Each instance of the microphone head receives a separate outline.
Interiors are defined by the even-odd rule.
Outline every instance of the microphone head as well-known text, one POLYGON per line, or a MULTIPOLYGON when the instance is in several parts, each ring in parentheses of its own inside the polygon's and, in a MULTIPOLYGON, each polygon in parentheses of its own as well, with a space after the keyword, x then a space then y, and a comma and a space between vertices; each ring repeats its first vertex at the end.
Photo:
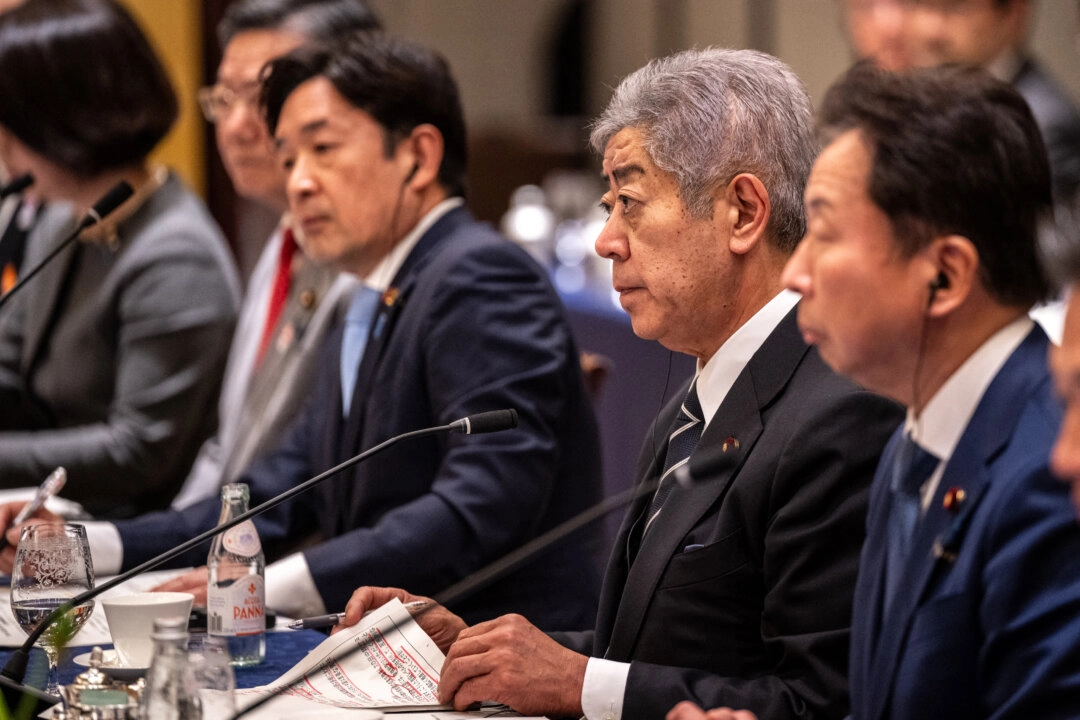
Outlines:
POLYGON ((120 181, 111 189, 89 210, 84 218, 82 225, 86 227, 101 221, 105 217, 115 210, 135 193, 130 184, 125 181, 120 181))
POLYGON ((30 186, 34 183, 34 177, 29 173, 23 173, 0 187, 0 199, 6 198, 7 196, 21 192, 30 186))
POLYGON ((450 425, 452 431, 468 434, 479 434, 504 431, 518 426, 518 415, 516 409, 505 409, 480 413, 457 420, 450 425))

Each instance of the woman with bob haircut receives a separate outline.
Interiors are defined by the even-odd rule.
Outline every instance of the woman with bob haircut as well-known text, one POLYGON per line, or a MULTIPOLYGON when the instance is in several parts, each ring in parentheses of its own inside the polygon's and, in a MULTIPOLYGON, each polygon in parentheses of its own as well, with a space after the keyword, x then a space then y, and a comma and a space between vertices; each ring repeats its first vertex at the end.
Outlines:
POLYGON ((130 183, 135 195, 97 225, 87 230, 0 309, 0 488, 36 485, 56 466, 65 466, 69 478, 62 494, 98 517, 118 518, 166 507, 180 487, 202 442, 215 429, 216 402, 238 303, 238 282, 223 237, 201 202, 172 173, 146 159, 177 117, 177 101, 163 68, 133 19, 114 0, 31 0, 0 15, 0 158, 12 176, 30 172, 35 180, 29 191, 48 205, 28 239, 24 269, 32 268, 75 228, 79 218, 120 180, 130 183))

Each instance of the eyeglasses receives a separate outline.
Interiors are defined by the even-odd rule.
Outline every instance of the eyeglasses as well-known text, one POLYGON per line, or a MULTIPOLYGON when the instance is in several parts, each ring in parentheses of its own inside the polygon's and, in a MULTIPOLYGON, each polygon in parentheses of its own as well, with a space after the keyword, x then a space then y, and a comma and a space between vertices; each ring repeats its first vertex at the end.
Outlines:
POLYGON ((250 108, 257 108, 261 84, 256 80, 246 82, 235 88, 220 84, 202 88, 197 92, 197 97, 205 118, 212 123, 216 123, 226 119, 239 104, 245 104, 250 108))

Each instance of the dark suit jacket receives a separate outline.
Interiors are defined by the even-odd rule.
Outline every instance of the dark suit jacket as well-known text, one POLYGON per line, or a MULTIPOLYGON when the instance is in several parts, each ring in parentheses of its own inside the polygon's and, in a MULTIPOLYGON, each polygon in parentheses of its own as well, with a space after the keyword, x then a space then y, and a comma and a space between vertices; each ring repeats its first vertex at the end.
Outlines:
POLYGON ((1026 59, 1011 84, 1024 98, 1030 107, 1043 136, 1051 167, 1055 197, 1062 200, 1075 199, 1080 191, 1080 111, 1069 94, 1035 60, 1026 59))
MULTIPOLYGON (((523 252, 458 208, 441 218, 421 239, 394 280, 396 299, 381 306, 360 368, 350 417, 342 424, 339 375, 340 331, 330 337, 309 402, 278 448, 254 463, 243 479, 251 485, 253 505, 395 434, 451 421, 474 412, 515 407, 520 415, 520 429, 496 434, 439 436, 401 443, 255 520, 264 542, 272 550, 318 531, 325 540, 303 551, 327 608, 341 609, 355 587, 365 584, 401 586, 420 593, 435 593, 600 499, 601 477, 597 431, 580 372, 577 352, 559 302, 542 269, 523 252)), ((583 628, 592 624, 599 582, 592 542, 598 542, 598 529, 570 541, 455 607, 470 621, 518 611, 546 628, 583 628)), ((208 501, 189 509, 118 524, 125 548, 125 568, 216 522, 218 502, 208 501)), ((203 562, 206 551, 189 554, 187 562, 203 562)))
POLYGON ((872 489, 867 539, 860 567, 853 624, 851 662, 852 716, 858 719, 1051 719, 1080 717, 1080 533, 1066 485, 1051 477, 1046 463, 1062 417, 1046 366, 1047 338, 1037 326, 1007 361, 985 393, 947 466, 935 496, 917 527, 911 556, 888 616, 880 619, 889 508, 888 474, 897 440, 887 447, 872 489), (966 495, 957 513, 946 511, 942 502, 951 488, 963 489, 966 495), (939 541, 950 555, 946 559, 934 550, 939 541))
MULTIPOLYGON (((660 718, 680 700, 692 700, 706 707, 725 705, 753 710, 761 719, 842 717, 847 708, 847 659, 850 613, 870 480, 884 442, 902 418, 898 405, 860 389, 831 371, 801 339, 792 310, 748 363, 711 421, 691 458, 692 488, 674 487, 629 570, 626 550, 649 498, 641 499, 627 515, 606 572, 595 634, 558 634, 556 638, 583 652, 631 663, 624 701, 624 719, 660 718)), ((663 410, 644 446, 640 477, 652 480, 664 463, 664 438, 677 410, 678 400, 663 410)))

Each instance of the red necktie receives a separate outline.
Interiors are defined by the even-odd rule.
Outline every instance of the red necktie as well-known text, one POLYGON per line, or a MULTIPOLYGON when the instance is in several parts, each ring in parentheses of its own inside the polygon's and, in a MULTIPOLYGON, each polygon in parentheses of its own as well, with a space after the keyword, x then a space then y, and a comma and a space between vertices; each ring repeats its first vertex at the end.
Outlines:
POLYGON ((274 283, 270 294, 268 310, 256 360, 256 367, 260 364, 268 348, 279 318, 288 298, 290 288, 292 259, 297 249, 297 245, 292 229, 285 229, 283 236, 274 283))

